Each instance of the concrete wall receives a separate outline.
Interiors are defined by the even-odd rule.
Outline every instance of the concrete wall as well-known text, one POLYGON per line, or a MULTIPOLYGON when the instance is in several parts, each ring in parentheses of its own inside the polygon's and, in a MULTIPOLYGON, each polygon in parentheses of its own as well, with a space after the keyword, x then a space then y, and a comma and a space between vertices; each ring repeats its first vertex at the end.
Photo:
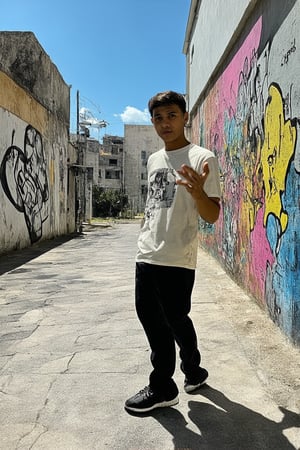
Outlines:
MULTIPOLYGON (((243 16, 236 12, 240 5, 240 0, 223 2, 233 15, 240 19, 240 24, 229 27, 234 39, 221 60, 210 65, 210 77, 206 76, 207 84, 199 72, 199 64, 191 63, 192 42, 200 62, 199 48, 203 50, 203 65, 206 54, 214 48, 210 39, 206 40, 206 35, 211 36, 211 30, 216 27, 218 40, 224 34, 229 42, 227 21, 220 15, 212 21, 214 2, 210 2, 212 9, 206 22, 201 18, 202 8, 200 4, 198 23, 203 27, 200 42, 196 24, 190 34, 190 44, 186 44, 189 98, 196 101, 189 106, 192 112, 190 136, 195 141, 213 150, 219 158, 223 190, 221 218, 215 226, 201 224, 200 237, 201 243, 222 262, 229 272, 268 312, 272 319, 295 344, 300 345, 300 145, 298 136, 300 119, 300 83, 299 78, 300 56, 300 2, 289 0, 279 2, 267 0, 258 2, 254 9, 247 8, 243 16)), ((208 1, 203 3, 208 9, 208 1)), ((215 42, 217 48, 221 45, 215 42)))
POLYGON ((87 141, 87 145, 85 159, 85 165, 89 167, 92 172, 91 177, 92 175, 92 183, 93 185, 98 184, 99 172, 99 160, 101 144, 97 140, 93 139, 88 139, 87 141))
POLYGON ((146 166, 148 158, 150 155, 164 146, 163 142, 157 135, 153 126, 151 125, 125 125, 124 148, 124 181, 125 191, 128 196, 131 207, 134 213, 140 212, 144 212, 145 203, 147 192, 147 179, 146 166))
POLYGON ((199 96, 206 86, 224 54, 231 45, 243 22, 243 17, 254 7, 258 0, 228 0, 224 1, 216 0, 191 0, 190 12, 187 27, 184 45, 184 52, 187 56, 186 77, 189 85, 188 96, 188 102, 191 108, 195 105, 199 96))
POLYGON ((1 56, 0 75, 0 201, 1 208, 0 223, 0 254, 30 245, 42 239, 46 239, 73 231, 75 226, 75 188, 74 177, 69 167, 76 159, 76 151, 68 144, 70 90, 54 65, 41 47, 33 34, 28 32, 0 32, 0 52, 1 56))

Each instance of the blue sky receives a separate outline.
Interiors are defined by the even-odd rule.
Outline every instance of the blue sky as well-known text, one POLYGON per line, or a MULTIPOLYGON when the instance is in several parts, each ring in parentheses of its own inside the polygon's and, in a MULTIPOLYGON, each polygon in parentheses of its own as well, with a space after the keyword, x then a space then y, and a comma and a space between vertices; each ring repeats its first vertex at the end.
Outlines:
POLYGON ((1 4, 0 29, 4 31, 32 31, 61 74, 66 83, 71 85, 71 131, 76 131, 76 94, 78 89, 80 96, 80 108, 87 108, 95 118, 109 123, 106 128, 92 130, 92 135, 100 140, 104 134, 124 136, 124 123, 148 124, 147 104, 150 97, 160 91, 171 89, 185 93, 185 56, 182 52, 190 4, 190 0, 96 0, 92 2, 85 2, 81 0, 53 0, 49 1, 33 0, 10 0, 1 4))

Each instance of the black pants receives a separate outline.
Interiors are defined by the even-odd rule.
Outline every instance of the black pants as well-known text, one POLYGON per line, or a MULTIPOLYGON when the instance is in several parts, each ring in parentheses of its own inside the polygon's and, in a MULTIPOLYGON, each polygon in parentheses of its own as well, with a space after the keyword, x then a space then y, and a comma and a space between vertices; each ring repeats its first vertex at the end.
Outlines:
POLYGON ((200 353, 197 347, 197 337, 192 321, 188 315, 191 308, 191 296, 194 283, 195 274, 194 270, 176 267, 162 266, 143 263, 136 263, 136 309, 138 317, 142 324, 151 348, 151 359, 153 370, 150 375, 150 386, 154 389, 177 393, 178 389, 172 378, 175 370, 176 360, 176 354, 175 341, 178 345, 180 350, 181 368, 187 378, 196 382, 199 375, 200 353))

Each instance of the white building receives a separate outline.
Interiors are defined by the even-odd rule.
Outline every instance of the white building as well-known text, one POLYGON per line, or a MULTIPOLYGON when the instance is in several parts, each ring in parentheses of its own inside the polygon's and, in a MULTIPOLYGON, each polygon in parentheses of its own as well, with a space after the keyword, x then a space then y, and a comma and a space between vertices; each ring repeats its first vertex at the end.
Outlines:
POLYGON ((153 126, 151 125, 125 125, 124 150, 124 180, 125 192, 128 196, 130 207, 134 213, 143 212, 147 194, 147 173, 146 169, 148 157, 153 153, 163 147, 163 142, 157 135, 153 126))

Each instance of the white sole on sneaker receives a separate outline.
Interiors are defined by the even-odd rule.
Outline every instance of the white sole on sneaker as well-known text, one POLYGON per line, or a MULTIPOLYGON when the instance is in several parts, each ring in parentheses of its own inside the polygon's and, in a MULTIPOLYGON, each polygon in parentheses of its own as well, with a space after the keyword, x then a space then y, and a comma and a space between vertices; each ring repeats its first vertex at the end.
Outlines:
POLYGON ((205 380, 200 383, 196 384, 197 385, 193 385, 187 384, 189 385, 184 386, 184 389, 186 393, 190 393, 198 389, 198 388, 206 383, 207 377, 205 380))
POLYGON ((162 407, 168 407, 173 406, 179 403, 179 400, 178 395, 177 397, 169 401, 165 401, 157 403, 147 408, 137 408, 125 405, 125 409, 129 411, 140 413, 148 412, 154 409, 162 407))

